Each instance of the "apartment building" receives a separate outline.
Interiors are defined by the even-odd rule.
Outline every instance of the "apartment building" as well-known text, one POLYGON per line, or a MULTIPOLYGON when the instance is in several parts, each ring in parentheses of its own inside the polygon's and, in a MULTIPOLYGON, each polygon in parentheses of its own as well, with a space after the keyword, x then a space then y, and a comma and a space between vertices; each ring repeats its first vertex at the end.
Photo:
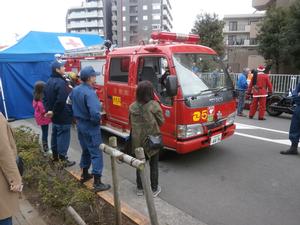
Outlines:
POLYGON ((254 14, 247 14, 225 15, 223 19, 225 23, 223 30, 224 40, 226 48, 225 57, 228 64, 232 68, 233 72, 241 72, 243 68, 247 67, 252 68, 256 68, 260 64, 264 63, 264 58, 258 54, 258 50, 257 39, 256 39, 258 31, 258 23, 263 19, 264 15, 263 13, 256 13, 254 14))
POLYGON ((87 33, 98 34, 107 38, 111 39, 112 35, 111 26, 111 0, 85 0, 81 6, 68 9, 66 17, 66 32, 74 32, 87 33))
POLYGON ((171 31, 173 27, 172 22, 173 20, 171 12, 172 8, 171 4, 169 0, 112 0, 112 41, 119 46, 137 45, 142 39, 146 42, 149 40, 151 32, 154 31, 171 31))
POLYGON ((275 5, 277 7, 286 7, 292 4, 295 0, 252 0, 252 4, 253 8, 254 8, 261 11, 261 10, 265 10, 270 6, 275 5))

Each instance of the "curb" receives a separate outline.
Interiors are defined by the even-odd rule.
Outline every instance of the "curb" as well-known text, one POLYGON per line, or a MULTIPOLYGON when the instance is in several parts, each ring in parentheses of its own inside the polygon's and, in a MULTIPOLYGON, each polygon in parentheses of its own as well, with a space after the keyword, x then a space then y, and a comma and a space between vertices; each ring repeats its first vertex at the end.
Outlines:
MULTIPOLYGON (((149 225, 150 223, 149 219, 142 214, 136 210, 134 209, 125 202, 121 200, 121 213, 134 223, 138 225, 149 225)), ((99 197, 109 204, 114 207, 114 198, 113 194, 108 191, 104 191, 102 192, 98 192, 96 193, 98 197, 99 197)), ((80 176, 77 172, 70 170, 65 170, 68 172, 72 175, 75 179, 80 180, 80 176)), ((92 181, 89 181, 83 184, 89 189, 93 189, 92 185, 92 181)))

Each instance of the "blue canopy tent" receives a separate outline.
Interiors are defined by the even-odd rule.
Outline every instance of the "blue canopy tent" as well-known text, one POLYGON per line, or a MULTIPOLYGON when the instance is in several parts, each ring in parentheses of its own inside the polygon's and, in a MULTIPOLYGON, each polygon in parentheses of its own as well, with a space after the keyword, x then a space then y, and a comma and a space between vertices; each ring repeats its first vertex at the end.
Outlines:
MULTIPOLYGON (((32 94, 34 83, 39 80, 47 81, 51 73, 51 63, 54 59, 54 55, 58 53, 63 54, 65 50, 102 44, 104 42, 103 38, 97 35, 87 34, 63 33, 56 33, 31 31, 14 45, 0 52, 0 79, 2 80, 3 88, 3 93, 0 93, 0 96, 5 95, 5 103, 7 110, 8 117, 19 119, 29 118, 33 116, 32 99, 32 94)), ((4 115, 5 114, 3 104, 0 102, 0 109, 4 115)))

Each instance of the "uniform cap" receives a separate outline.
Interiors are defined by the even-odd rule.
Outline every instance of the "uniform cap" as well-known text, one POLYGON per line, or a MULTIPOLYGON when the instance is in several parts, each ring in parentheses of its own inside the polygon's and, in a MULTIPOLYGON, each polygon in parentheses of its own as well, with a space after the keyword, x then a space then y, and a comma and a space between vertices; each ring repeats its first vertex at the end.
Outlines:
POLYGON ((95 71, 93 67, 91 66, 87 66, 83 68, 80 72, 80 78, 83 80, 88 78, 92 76, 96 76, 100 75, 100 73, 95 71))
POLYGON ((58 69, 64 66, 65 62, 61 61, 58 61, 56 60, 52 62, 51 66, 52 70, 58 69))

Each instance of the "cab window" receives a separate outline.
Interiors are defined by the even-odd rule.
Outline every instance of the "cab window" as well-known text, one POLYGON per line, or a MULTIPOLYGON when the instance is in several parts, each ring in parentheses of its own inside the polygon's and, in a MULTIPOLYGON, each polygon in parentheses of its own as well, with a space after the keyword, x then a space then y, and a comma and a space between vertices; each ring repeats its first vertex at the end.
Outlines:
POLYGON ((120 82, 124 83, 128 83, 128 75, 129 71, 130 59, 129 57, 123 57, 121 58, 111 58, 110 64, 109 81, 120 82))
POLYGON ((155 57, 140 57, 138 63, 138 82, 146 80, 150 81, 152 83, 156 93, 162 103, 166 105, 172 105, 172 98, 166 95, 165 81, 167 76, 170 75, 168 62, 166 58, 164 57, 157 56, 155 57))

